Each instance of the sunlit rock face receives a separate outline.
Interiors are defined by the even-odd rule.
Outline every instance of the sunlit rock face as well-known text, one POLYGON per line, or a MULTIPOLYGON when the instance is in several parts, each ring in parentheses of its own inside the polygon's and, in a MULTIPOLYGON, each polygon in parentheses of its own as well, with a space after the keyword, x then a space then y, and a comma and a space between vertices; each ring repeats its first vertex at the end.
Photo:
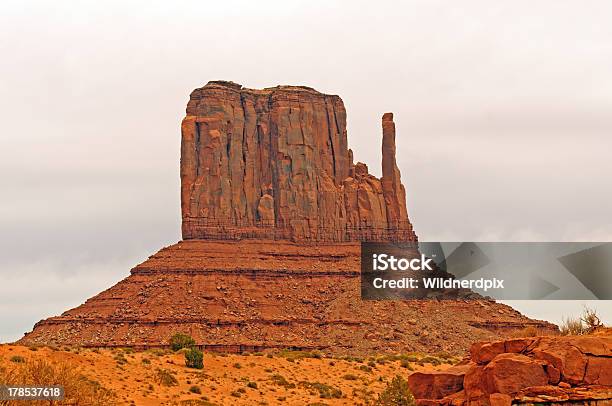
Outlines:
POLYGON ((416 237, 408 218, 405 193, 395 159, 395 127, 391 112, 383 115, 382 167, 383 177, 379 179, 369 174, 366 164, 353 163, 352 151, 348 147, 344 104, 339 96, 322 94, 308 87, 294 86, 280 86, 261 90, 247 89, 235 83, 215 81, 192 91, 182 126, 181 171, 182 230, 184 239, 205 238, 264 238, 330 241, 415 241, 416 237))

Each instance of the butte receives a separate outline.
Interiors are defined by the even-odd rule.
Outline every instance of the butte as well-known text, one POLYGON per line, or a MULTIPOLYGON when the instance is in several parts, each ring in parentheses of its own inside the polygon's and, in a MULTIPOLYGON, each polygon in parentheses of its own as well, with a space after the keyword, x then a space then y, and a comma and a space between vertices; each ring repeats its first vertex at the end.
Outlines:
POLYGON ((417 242, 417 237, 408 218, 405 191, 396 162, 396 134, 392 113, 382 116, 382 178, 375 178, 364 163, 353 163, 353 153, 348 147, 345 107, 341 98, 301 86, 279 86, 262 90, 248 89, 231 82, 213 81, 191 93, 182 127, 180 172, 181 180, 182 241, 164 248, 134 268, 124 280, 59 316, 41 320, 18 343, 99 347, 164 347, 173 333, 189 333, 201 348, 213 351, 242 352, 280 348, 321 350, 330 353, 362 354, 416 351, 465 351, 473 341, 498 339, 529 326, 545 330, 557 329, 549 323, 529 319, 507 306, 488 299, 443 301, 362 301, 360 295, 360 241, 417 242))

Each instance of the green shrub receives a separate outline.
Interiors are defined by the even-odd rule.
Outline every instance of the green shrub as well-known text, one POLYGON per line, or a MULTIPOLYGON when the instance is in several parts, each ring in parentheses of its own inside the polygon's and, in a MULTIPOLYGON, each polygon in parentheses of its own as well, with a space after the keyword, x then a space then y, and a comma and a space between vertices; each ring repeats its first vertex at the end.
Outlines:
POLYGON ((376 406, 412 406, 416 405, 415 399, 409 389, 407 381, 399 375, 396 375, 393 379, 386 387, 384 391, 379 396, 376 402, 376 406))
POLYGON ((440 358, 439 360, 438 358, 431 356, 427 356, 423 358, 422 358, 419 363, 421 364, 428 363, 434 366, 437 366, 441 364, 440 358))
POLYGON ((203 369, 203 352, 195 348, 192 348, 185 353, 186 366, 190 368, 203 369))
POLYGON ((338 399, 342 397, 342 391, 339 389, 330 385, 325 384, 317 382, 301 382, 300 385, 308 389, 313 389, 318 391, 320 398, 327 399, 337 398, 338 399))
POLYGON ((177 351, 183 348, 192 348, 195 344, 195 340, 190 336, 186 334, 180 333, 176 333, 171 337, 169 341, 170 347, 173 351, 177 351))
POLYGON ((273 383, 279 386, 283 386, 287 388, 295 388, 295 384, 287 381, 286 378, 279 374, 275 374, 270 377, 270 378, 273 383))
POLYGON ((123 353, 119 353, 115 355, 113 359, 120 365, 124 365, 128 363, 128 361, 125 357, 123 353))
POLYGON ((402 359, 400 362, 400 366, 403 368, 405 368, 411 371, 413 370, 412 366, 411 366, 409 361, 406 359, 402 359))
POLYGON ((453 358, 454 358, 453 355, 446 351, 440 351, 433 355, 437 358, 445 360, 449 360, 453 358))
POLYGON ((17 355, 10 357, 10 361, 16 363, 25 363, 25 358, 21 356, 17 355))

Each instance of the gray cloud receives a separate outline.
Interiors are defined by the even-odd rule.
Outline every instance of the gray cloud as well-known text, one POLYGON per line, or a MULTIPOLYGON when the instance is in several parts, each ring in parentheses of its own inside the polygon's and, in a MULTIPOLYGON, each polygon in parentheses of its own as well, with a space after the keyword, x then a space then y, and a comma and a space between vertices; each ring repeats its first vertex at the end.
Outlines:
MULTIPOLYGON (((299 83, 342 96, 348 109, 349 140, 357 159, 366 162, 374 173, 380 174, 380 115, 393 110, 398 128, 398 160, 408 192, 409 211, 422 240, 612 240, 612 193, 609 188, 612 117, 612 28, 608 20, 612 7, 608 1, 538 1, 490 2, 414 1, 406 2, 182 2, 66 2, 4 1, 0 6, 0 172, 0 270, 4 283, 0 284, 0 341, 16 338, 39 319, 65 310, 127 275, 129 268, 162 246, 179 239, 179 125, 190 90, 214 79, 231 79, 251 88, 299 83)), ((559 313, 571 310, 542 302, 517 306, 527 314, 558 320, 559 313)), ((612 320, 612 304, 600 302, 596 306, 612 320)))

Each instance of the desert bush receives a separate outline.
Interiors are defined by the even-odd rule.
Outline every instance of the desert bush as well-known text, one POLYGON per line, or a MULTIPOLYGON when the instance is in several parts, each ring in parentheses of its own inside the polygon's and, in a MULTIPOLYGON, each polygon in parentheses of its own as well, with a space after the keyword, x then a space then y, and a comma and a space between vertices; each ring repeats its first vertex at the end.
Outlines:
POLYGON ((237 362, 233 364, 233 367, 237 369, 241 369, 242 367, 243 366, 239 363, 237 362))
POLYGON ((559 327, 561 335, 580 335, 585 334, 586 330, 580 318, 566 317, 568 318, 563 318, 563 320, 559 327))
POLYGON ((320 398, 327 399, 337 398, 338 399, 342 397, 342 391, 339 389, 330 385, 318 382, 309 382, 305 381, 300 383, 300 385, 308 389, 313 389, 319 392, 320 398))
POLYGON ((599 317, 595 309, 590 308, 585 306, 582 316, 580 319, 584 324, 585 328, 585 332, 588 334, 592 333, 596 330, 604 326, 599 317))
POLYGON ((10 357, 10 361, 16 363, 23 363, 25 362, 25 358, 21 356, 17 355, 10 357))
POLYGON ((535 337, 540 335, 540 334, 537 328, 533 326, 528 326, 514 333, 513 335, 515 338, 528 337, 535 337))
POLYGON ((561 335, 577 335, 590 334, 594 332, 598 329, 604 326, 595 310, 585 306, 582 315, 579 317, 571 317, 563 318, 563 320, 559 327, 561 335))
POLYGON ((201 388, 199 386, 195 385, 194 385, 190 387, 189 390, 192 393, 201 394, 201 388))
POLYGON ((247 387, 254 389, 257 389, 258 387, 257 383, 252 381, 250 381, 247 383, 247 387))
POLYGON ((295 388, 295 384, 293 383, 288 382, 285 377, 279 374, 275 374, 270 377, 270 379, 274 384, 288 388, 295 388))
POLYGON ((128 363, 128 361, 125 357, 123 353, 118 353, 112 358, 120 365, 124 365, 128 363))
POLYGON ((415 399, 409 389, 407 381, 401 376, 397 374, 393 379, 386 387, 384 391, 379 395, 375 404, 378 406, 412 406, 416 405, 415 399))
POLYGON ((190 336, 186 334, 180 333, 176 333, 171 337, 169 341, 170 347, 173 351, 177 351, 183 348, 192 348, 195 344, 195 340, 190 336))
POLYGON ((162 369, 158 369, 156 374, 155 377, 155 381, 159 384, 163 385, 164 386, 174 386, 178 385, 178 381, 175 376, 174 376, 170 370, 162 369))
POLYGON ((348 380, 358 380, 358 376, 357 376, 353 374, 346 374, 342 376, 343 379, 348 380))
MULTIPOLYGON (((22 385, 53 386, 60 385, 64 387, 66 404, 73 404, 93 406, 113 406, 117 404, 116 396, 113 391, 105 388, 95 381, 89 379, 80 373, 72 366, 66 363, 52 362, 40 359, 31 359, 27 362, 17 363, 0 369, 0 382, 6 385, 22 385)), ((49 400, 41 401, 28 401, 28 405, 49 405, 49 400)), ((1 404, 11 405, 11 402, 1 404)), ((21 400, 15 403, 22 404, 21 400)))
POLYGON ((439 360, 438 358, 431 356, 427 356, 419 360, 419 364, 422 365, 425 363, 429 363, 434 366, 437 366, 441 364, 440 358, 439 360))
POLYGON ((184 353, 185 358, 186 366, 190 368, 203 369, 203 352, 195 348, 193 348, 184 353))
POLYGON ((447 351, 440 351, 436 353, 433 355, 437 358, 445 360, 449 360, 455 357, 447 351))
POLYGON ((414 370, 410 363, 407 359, 402 359, 400 362, 400 366, 409 370, 410 371, 414 370))

